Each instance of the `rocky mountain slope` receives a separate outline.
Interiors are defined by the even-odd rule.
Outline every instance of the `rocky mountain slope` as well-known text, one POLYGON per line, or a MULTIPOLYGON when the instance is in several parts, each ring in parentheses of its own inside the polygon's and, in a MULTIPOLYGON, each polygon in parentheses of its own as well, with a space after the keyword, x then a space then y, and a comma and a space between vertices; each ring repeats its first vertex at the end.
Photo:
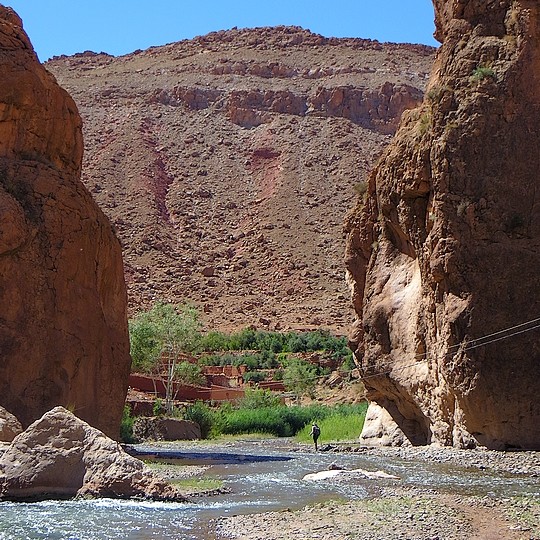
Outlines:
POLYGON ((103 54, 87 53, 50 60, 46 66, 75 99, 83 119, 85 150, 82 179, 115 227, 122 242, 131 314, 152 304, 157 298, 178 302, 190 301, 201 307, 206 327, 228 330, 250 325, 274 329, 327 327, 344 334, 353 317, 342 261, 344 252, 343 219, 365 184, 366 175, 397 126, 402 111, 419 104, 435 52, 424 46, 382 44, 360 39, 328 39, 294 27, 225 31, 116 58, 103 54))
POLYGON ((127 300, 120 245, 108 221, 80 180, 82 153, 81 119, 72 99, 40 64, 24 31, 20 19, 11 9, 0 6, 0 69, 2 76, 0 93, 0 403, 26 426, 56 405, 70 407, 83 419, 114 437, 118 436, 130 365, 126 313, 127 300))
POLYGON ((354 339, 371 406, 363 435, 364 439, 388 443, 439 444, 467 447, 481 444, 493 448, 540 448, 540 353, 539 330, 540 204, 537 197, 540 162, 540 82, 540 7, 534 2, 502 0, 496 2, 435 0, 437 36, 442 41, 422 107, 405 113, 399 132, 370 177, 368 192, 349 221, 348 266, 354 288, 354 304, 359 317, 354 339))

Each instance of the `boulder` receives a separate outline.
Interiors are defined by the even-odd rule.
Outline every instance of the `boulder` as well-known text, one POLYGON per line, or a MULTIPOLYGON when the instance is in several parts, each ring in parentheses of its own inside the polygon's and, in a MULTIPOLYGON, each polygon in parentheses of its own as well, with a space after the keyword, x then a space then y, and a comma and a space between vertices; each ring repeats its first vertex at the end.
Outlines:
POLYGON ((20 20, 12 9, 0 5, 0 70, 2 74, 0 89, 0 303, 2 310, 0 321, 0 404, 13 413, 25 427, 56 405, 72 408, 82 418, 112 436, 117 438, 126 394, 130 363, 126 308, 127 302, 121 248, 110 224, 80 180, 83 146, 80 117, 74 102, 39 62, 20 20))
POLYGON ((480 445, 495 449, 540 449, 540 363, 538 275, 540 264, 540 205, 536 198, 540 160, 540 83, 540 3, 519 0, 434 0, 438 38, 442 41, 422 106, 404 114, 398 132, 372 172, 366 191, 347 220, 346 262, 357 319, 349 339, 370 401, 376 404, 364 429, 363 439, 388 444, 440 444, 464 448, 480 445))
POLYGON ((349 479, 356 478, 376 480, 400 480, 399 477, 381 470, 373 471, 369 471, 360 468, 351 470, 343 469, 333 469, 307 474, 302 478, 305 481, 324 481, 332 479, 349 479))
POLYGON ((70 498, 80 496, 119 498, 145 498, 155 500, 184 500, 183 496, 173 487, 159 478, 141 461, 127 454, 119 444, 63 408, 57 406, 36 421, 24 432, 18 435, 0 458, 0 498, 7 500, 39 500, 55 498, 70 498))
POLYGON ((0 442, 11 442, 15 437, 17 435, 23 431, 22 426, 16 417, 8 411, 2 407, 0 407, 0 442))
POLYGON ((201 430, 199 425, 195 422, 180 419, 161 417, 138 417, 135 421, 133 427, 133 435, 136 440, 194 440, 201 439, 201 430))

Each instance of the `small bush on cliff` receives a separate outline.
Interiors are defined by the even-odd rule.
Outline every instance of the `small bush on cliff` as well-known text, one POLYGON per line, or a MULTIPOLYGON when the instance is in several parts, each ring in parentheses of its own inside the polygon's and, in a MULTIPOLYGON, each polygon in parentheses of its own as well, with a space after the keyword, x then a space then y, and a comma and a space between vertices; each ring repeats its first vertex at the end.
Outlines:
POLYGON ((471 79, 476 82, 489 78, 495 79, 495 72, 491 67, 487 66, 479 66, 472 72, 471 79))
POLYGON ((418 128, 420 135, 424 135, 425 134, 431 129, 432 125, 432 117, 430 112, 426 111, 425 110, 420 116, 418 124, 418 128))

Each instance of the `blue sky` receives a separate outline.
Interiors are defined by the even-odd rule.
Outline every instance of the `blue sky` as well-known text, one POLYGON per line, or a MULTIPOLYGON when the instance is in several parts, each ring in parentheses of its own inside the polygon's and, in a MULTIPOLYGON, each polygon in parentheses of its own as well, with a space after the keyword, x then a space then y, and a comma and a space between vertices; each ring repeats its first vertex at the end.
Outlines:
POLYGON ((55 55, 68 54, 90 50, 117 55, 185 39, 222 29, 280 25, 298 25, 328 37, 360 37, 384 41, 437 44, 432 36, 434 30, 432 1, 428 0, 271 0, 197 0, 33 0, 0 0, 5 5, 13 7, 23 19, 24 26, 42 62, 55 55))

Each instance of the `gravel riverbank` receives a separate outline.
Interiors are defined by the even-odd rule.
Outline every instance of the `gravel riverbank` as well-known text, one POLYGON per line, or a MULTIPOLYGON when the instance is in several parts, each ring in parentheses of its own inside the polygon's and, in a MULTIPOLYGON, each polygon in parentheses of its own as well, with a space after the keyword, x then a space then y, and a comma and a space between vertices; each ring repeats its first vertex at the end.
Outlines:
MULTIPOLYGON (((369 499, 350 501, 335 500, 297 510, 233 516, 221 519, 216 524, 216 538, 247 540, 305 540, 309 539, 330 540, 371 540, 375 539, 394 540, 461 540, 465 539, 486 540, 540 540, 540 499, 534 495, 507 496, 492 494, 483 497, 401 485, 383 487, 377 496, 369 499)), ((352 444, 340 445, 325 446, 325 452, 345 453, 354 452, 377 456, 393 457, 404 460, 423 460, 448 464, 464 468, 464 475, 469 470, 521 476, 538 483, 540 493, 540 452, 497 452, 485 450, 460 450, 430 447, 398 448, 367 448, 352 444)))

